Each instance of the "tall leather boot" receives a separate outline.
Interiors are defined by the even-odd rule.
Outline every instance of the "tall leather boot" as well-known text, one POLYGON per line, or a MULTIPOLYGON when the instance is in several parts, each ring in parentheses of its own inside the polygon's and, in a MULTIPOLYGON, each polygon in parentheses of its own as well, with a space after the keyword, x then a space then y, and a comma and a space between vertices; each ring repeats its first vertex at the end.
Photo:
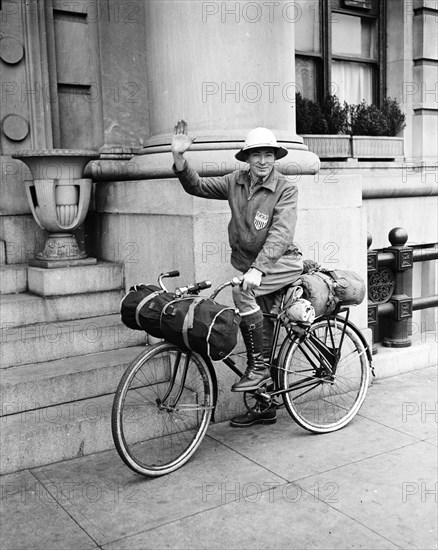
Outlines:
POLYGON ((239 392, 252 391, 256 390, 265 383, 272 382, 269 367, 266 366, 263 357, 263 315, 260 310, 252 314, 242 317, 240 328, 247 351, 247 368, 245 373, 239 381, 232 386, 231 391, 239 392))
POLYGON ((274 331, 274 326, 275 320, 265 317, 263 321, 263 356, 267 364, 269 363, 271 348, 273 339, 274 331))
MULTIPOLYGON (((274 319, 263 316, 263 356, 267 365, 269 362, 270 354, 274 331, 274 327, 275 323, 274 319)), ((256 297, 256 300, 261 309, 262 313, 270 313, 274 305, 275 301, 277 297, 278 291, 269 294, 256 297)))

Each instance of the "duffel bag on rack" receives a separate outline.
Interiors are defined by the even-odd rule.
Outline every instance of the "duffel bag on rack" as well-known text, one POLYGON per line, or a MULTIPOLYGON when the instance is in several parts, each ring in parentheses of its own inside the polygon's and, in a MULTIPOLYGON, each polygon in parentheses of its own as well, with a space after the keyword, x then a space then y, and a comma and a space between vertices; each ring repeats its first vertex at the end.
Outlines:
MULTIPOLYGON (((346 270, 330 270, 321 269, 302 275, 293 283, 292 287, 300 286, 303 290, 302 297, 310 302, 314 308, 316 317, 331 314, 335 309, 338 303, 345 305, 358 305, 363 301, 365 294, 365 284, 361 277, 355 272, 346 270)), ((286 294, 286 298, 285 307, 289 307, 294 299, 292 294, 286 294), (289 304, 287 300, 288 295, 291 299, 289 304)))
POLYGON ((301 286, 303 291, 302 297, 310 302, 315 311, 315 316, 318 317, 325 314, 329 314, 333 312, 338 302, 338 301, 334 293, 333 282, 332 278, 327 274, 319 272, 308 273, 303 275, 293 283, 293 286, 301 286))
POLYGON ((209 298, 195 297, 184 297, 172 301, 164 306, 161 315, 161 330, 166 340, 197 352, 215 361, 225 359, 232 351, 236 345, 240 320, 240 316, 235 308, 218 304, 209 298))
POLYGON ((124 297, 121 302, 121 318, 123 323, 128 327, 135 330, 143 330, 155 337, 160 338, 164 338, 160 328, 160 317, 163 306, 174 300, 177 296, 173 293, 164 291, 160 288, 156 286, 139 284, 131 287, 129 291, 124 297))
POLYGON ((346 270, 324 270, 323 272, 327 273, 334 281, 333 290, 336 297, 343 305, 359 305, 364 300, 365 294, 365 284, 360 275, 355 272, 346 270))

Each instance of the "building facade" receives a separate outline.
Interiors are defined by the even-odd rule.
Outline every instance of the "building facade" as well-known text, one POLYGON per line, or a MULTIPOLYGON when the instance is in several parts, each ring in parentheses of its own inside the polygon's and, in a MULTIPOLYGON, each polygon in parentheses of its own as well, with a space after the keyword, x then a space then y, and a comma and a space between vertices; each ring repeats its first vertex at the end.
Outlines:
MULTIPOLYGON (((112 328, 121 293, 134 282, 153 282, 160 271, 179 268, 185 282, 210 278, 217 285, 232 275, 227 237, 228 207, 220 201, 205 201, 185 195, 173 175, 170 142, 174 124, 181 118, 189 123, 189 132, 197 138, 187 157, 202 175, 220 175, 240 167, 234 157, 248 130, 259 125, 272 129, 289 153, 278 167, 299 186, 299 218, 296 239, 306 256, 327 266, 354 269, 367 278, 367 232, 372 235, 372 248, 387 248, 389 230, 402 226, 408 233, 408 244, 433 246, 437 242, 438 136, 438 3, 430 0, 303 0, 291 2, 170 0, 3 0, 0 13, 1 138, 1 185, 0 233, 3 280, 5 364, 14 368, 17 378, 10 380, 4 403, 17 403, 13 387, 29 409, 33 400, 43 407, 92 398, 89 374, 70 364, 64 378, 52 376, 48 363, 110 352, 134 349, 142 341, 112 328), (35 222, 24 186, 32 177, 22 161, 12 158, 19 150, 92 149, 99 157, 88 165, 84 176, 94 182, 88 216, 76 234, 81 248, 98 261, 97 265, 49 269, 29 265, 44 246, 48 233, 35 222), (343 156, 333 148, 340 136, 325 136, 325 153, 316 155, 311 136, 296 135, 296 92, 319 103, 329 92, 352 104, 365 100, 380 107, 386 96, 397 99, 406 116, 406 128, 397 136, 403 150, 381 160, 374 150, 361 156, 354 150, 343 156), (56 400, 36 385, 38 366, 59 390, 56 400), (52 333, 25 327, 56 325, 52 333), (79 330, 70 328, 75 320, 79 330)), ((436 262, 415 265, 413 296, 436 294, 436 262)), ((103 412, 109 405, 104 399, 127 361, 119 357, 109 376, 95 371, 96 397, 103 412)), ((413 333, 436 333, 436 314, 431 310, 415 313, 413 333)), ((97 423, 84 452, 109 448, 109 435, 99 436, 97 423)), ((229 417, 241 405, 225 391, 220 416, 229 417)), ((23 449, 11 445, 12 463, 2 466, 6 472, 22 466, 23 449)), ((365 303, 354 312, 356 322, 366 331, 367 311, 365 303)), ((58 167, 53 162, 45 178, 57 179, 58 167)), ((231 385, 232 377, 221 372, 221 388, 231 385)), ((77 440, 56 460, 76 453, 77 440)), ((47 462, 43 451, 27 466, 47 462)), ((10 405, 11 419, 19 412, 10 405)))

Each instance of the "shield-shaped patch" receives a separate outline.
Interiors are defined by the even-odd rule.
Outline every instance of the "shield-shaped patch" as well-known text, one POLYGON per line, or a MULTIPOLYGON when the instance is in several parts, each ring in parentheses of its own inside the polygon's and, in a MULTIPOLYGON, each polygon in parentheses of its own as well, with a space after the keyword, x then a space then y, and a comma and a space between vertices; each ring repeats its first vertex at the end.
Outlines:
POLYGON ((266 227, 269 219, 269 215, 262 213, 259 211, 257 211, 254 220, 255 229, 260 230, 266 227))

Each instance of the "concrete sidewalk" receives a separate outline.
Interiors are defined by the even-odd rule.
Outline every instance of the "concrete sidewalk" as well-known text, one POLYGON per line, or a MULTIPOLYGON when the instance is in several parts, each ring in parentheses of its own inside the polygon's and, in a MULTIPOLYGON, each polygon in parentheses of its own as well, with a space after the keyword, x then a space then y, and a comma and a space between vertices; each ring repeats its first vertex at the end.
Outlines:
POLYGON ((2 550, 35 549, 159 549, 163 548, 200 549, 226 548, 235 549, 344 549, 437 548, 437 376, 435 367, 420 370, 373 382, 359 415, 344 430, 326 435, 311 435, 295 424, 284 410, 279 411, 279 420, 274 426, 257 426, 247 429, 233 429, 226 423, 211 425, 201 447, 188 464, 175 473, 156 479, 143 478, 128 470, 114 450, 4 476, 1 480, 1 519, 0 546, 2 550))

